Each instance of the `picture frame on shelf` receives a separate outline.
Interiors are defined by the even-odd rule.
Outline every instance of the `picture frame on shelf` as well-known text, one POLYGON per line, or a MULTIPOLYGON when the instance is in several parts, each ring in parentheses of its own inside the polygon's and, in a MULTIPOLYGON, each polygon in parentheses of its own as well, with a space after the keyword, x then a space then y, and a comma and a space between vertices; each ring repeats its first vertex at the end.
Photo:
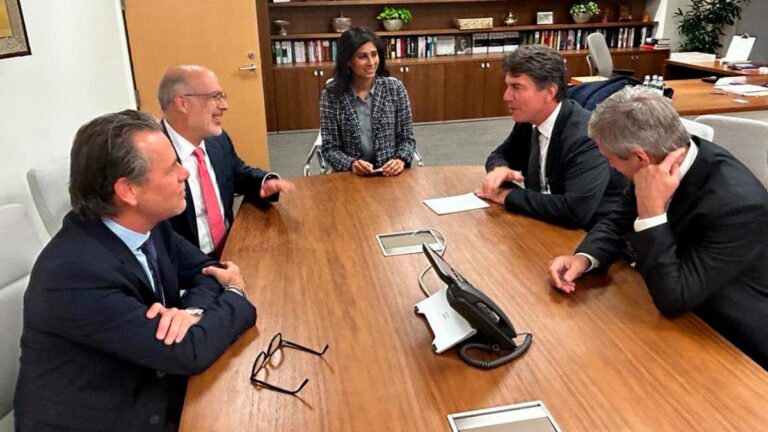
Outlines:
POLYGON ((541 12, 537 12, 537 22, 536 20, 537 25, 555 24, 554 23, 554 15, 552 11, 543 11, 541 12))
POLYGON ((4 58, 31 55, 26 29, 19 0, 8 0, 6 1, 0 1, 0 58, 4 58))

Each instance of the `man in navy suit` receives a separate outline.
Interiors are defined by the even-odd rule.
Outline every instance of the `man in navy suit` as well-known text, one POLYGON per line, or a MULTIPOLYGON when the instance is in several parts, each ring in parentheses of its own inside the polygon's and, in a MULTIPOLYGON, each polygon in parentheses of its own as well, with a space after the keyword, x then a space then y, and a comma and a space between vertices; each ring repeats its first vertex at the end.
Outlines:
POLYGON ((178 163, 170 143, 157 122, 147 114, 128 110, 94 119, 78 130, 71 153, 70 193, 73 210, 64 218, 63 227, 43 250, 33 268, 25 295, 20 367, 14 403, 17 431, 175 431, 179 422, 188 375, 199 373, 211 365, 242 332, 255 325, 256 309, 245 297, 246 285, 237 265, 227 262, 219 264, 174 232, 165 219, 184 211, 186 170, 178 163))
POLYGON ((616 203, 627 183, 619 173, 611 169, 587 134, 587 124, 591 113, 566 97, 566 69, 563 59, 557 51, 540 45, 526 45, 511 53, 506 54, 502 62, 507 88, 503 97, 515 124, 508 138, 488 156, 486 163, 487 174, 476 193, 479 197, 504 205, 507 210, 565 227, 588 229, 616 203), (524 183, 524 188, 516 186, 513 182, 524 183))
POLYGON ((589 132, 610 164, 632 181, 632 186, 612 213, 594 226, 576 250, 576 255, 556 257, 550 265, 550 279, 555 287, 571 294, 576 290, 575 280, 589 270, 608 266, 619 257, 627 241, 634 249, 637 259, 636 268, 643 278, 654 303, 661 313, 670 317, 692 311, 768 370, 768 213, 768 192, 749 170, 729 153, 716 145, 687 133, 669 100, 646 90, 631 87, 614 94, 597 107, 590 121, 589 132))
POLYGON ((189 171, 190 176, 185 185, 187 193, 187 206, 185 211, 171 219, 171 224, 177 232, 206 253, 219 256, 224 245, 227 232, 233 221, 233 204, 235 195, 245 195, 245 200, 259 205, 278 200, 279 192, 292 190, 294 186, 291 182, 281 179, 277 174, 250 167, 239 158, 228 135, 222 128, 222 118, 228 107, 225 94, 215 74, 208 69, 197 65, 180 65, 169 68, 163 76, 158 87, 158 98, 164 117, 162 123, 180 162, 189 171))

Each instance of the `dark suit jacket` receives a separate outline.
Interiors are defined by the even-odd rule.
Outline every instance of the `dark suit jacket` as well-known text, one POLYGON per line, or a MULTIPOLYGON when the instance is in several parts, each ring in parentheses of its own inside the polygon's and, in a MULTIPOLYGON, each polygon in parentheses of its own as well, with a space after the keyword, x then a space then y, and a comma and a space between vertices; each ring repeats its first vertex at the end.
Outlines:
POLYGON ((24 314, 20 368, 14 403, 17 431, 79 430, 100 431, 162 431, 165 422, 178 422, 186 377, 206 369, 242 332, 255 324, 255 308, 246 300, 233 292, 224 292, 215 279, 201 274, 201 269, 215 262, 179 236, 165 222, 152 230, 167 307, 202 307, 206 313, 198 324, 190 328, 182 342, 168 346, 154 337, 160 317, 150 320, 145 317, 148 307, 158 300, 141 265, 125 244, 100 221, 90 222, 71 212, 64 219, 63 226, 41 253, 33 268, 24 300, 24 314), (179 289, 189 290, 184 300, 179 298, 179 289))
MULTIPOLYGON (((599 152, 595 144, 587 135, 587 125, 591 114, 573 101, 567 99, 562 101, 562 106, 553 128, 548 148, 545 172, 550 187, 551 195, 514 187, 504 200, 507 210, 566 227, 589 229, 601 217, 605 216, 613 205, 618 202, 622 192, 629 184, 621 174, 610 168, 606 160, 599 152)), ((516 123, 507 139, 488 156, 485 170, 490 171, 499 166, 505 166, 522 172, 526 179, 531 145, 532 123, 516 123)))
POLYGON ((700 151, 691 168, 683 178, 670 203, 667 213, 668 223, 635 233, 632 225, 637 216, 635 195, 632 189, 627 190, 623 204, 593 228, 577 250, 596 257, 604 267, 617 258, 626 239, 634 247, 638 259, 636 267, 644 279, 656 307, 667 317, 692 311, 768 370, 768 193, 750 171, 725 150, 707 141, 692 137, 700 151))
MULTIPOLYGON (((279 200, 279 193, 274 194, 265 200, 261 199, 259 195, 263 180, 268 173, 258 168, 252 168, 239 158, 227 133, 223 131, 221 135, 205 139, 205 146, 215 174, 223 207, 224 215, 229 227, 234 220, 233 207, 235 195, 245 195, 244 200, 260 206, 279 200)), ((185 182, 187 207, 184 212, 170 219, 171 224, 174 230, 193 244, 199 247, 199 238, 194 205, 189 183, 185 182)), ((163 130, 168 134, 163 123, 163 130)))

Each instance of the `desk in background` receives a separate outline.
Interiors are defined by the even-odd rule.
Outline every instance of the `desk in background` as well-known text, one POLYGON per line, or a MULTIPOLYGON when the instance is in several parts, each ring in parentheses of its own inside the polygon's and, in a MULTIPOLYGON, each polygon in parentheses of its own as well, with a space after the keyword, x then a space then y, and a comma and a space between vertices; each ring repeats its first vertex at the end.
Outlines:
MULTIPOLYGON (((713 84, 704 82, 699 79, 689 79, 685 80, 674 80, 666 81, 665 85, 675 90, 672 100, 673 105, 680 116, 686 116, 768 110, 768 96, 741 96, 716 89, 713 84)), ((768 76, 764 75, 739 77, 733 78, 733 82, 741 82, 762 85, 768 83, 768 76)))
POLYGON ((665 81, 675 79, 687 79, 698 78, 715 75, 720 76, 743 76, 760 75, 759 69, 737 70, 733 70, 728 68, 718 60, 707 62, 688 62, 684 61, 667 59, 664 64, 664 77, 665 81))
MULTIPOLYGON (((655 309, 639 275, 625 264, 614 265, 607 276, 592 275, 581 281, 578 292, 568 296, 548 286, 547 263, 556 255, 571 253, 584 234, 509 213, 495 204, 490 209, 438 216, 421 203, 423 199, 465 193, 479 185, 485 170, 477 166, 414 168, 395 178, 362 178, 346 173, 295 178, 296 190, 265 212, 245 204, 237 215, 223 257, 239 263, 247 280, 249 297, 258 307, 257 328, 246 332, 210 369, 190 379, 181 426, 181 431, 448 431, 446 414, 541 399, 565 431, 762 430, 768 423, 765 396, 768 392, 768 374, 692 314, 668 321, 655 309), (509 365, 487 372, 464 365, 453 351, 439 356, 430 351, 432 338, 425 322, 414 314, 414 304, 423 298, 416 279, 428 262, 422 254, 384 257, 377 246, 375 234, 413 229, 432 226, 447 235, 446 260, 502 307, 519 332, 533 332, 533 344, 526 354, 509 365), (269 369, 268 382, 292 388, 307 377, 310 381, 297 398, 250 385, 248 378, 253 360, 277 331, 286 339, 315 348, 331 345, 323 358, 284 348, 278 366, 269 369)), ((430 291, 438 290, 438 280, 430 274, 426 279, 430 291)))

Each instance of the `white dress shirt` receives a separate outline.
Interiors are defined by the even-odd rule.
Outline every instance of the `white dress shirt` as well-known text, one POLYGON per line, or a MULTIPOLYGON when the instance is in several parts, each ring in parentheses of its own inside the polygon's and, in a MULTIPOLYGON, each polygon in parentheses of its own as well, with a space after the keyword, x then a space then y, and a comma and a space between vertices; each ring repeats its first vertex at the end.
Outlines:
POLYGON ((204 152, 207 169, 213 185, 226 228, 229 228, 229 223, 226 219, 215 172, 214 171, 203 139, 197 147, 179 134, 164 120, 163 121, 171 141, 182 165, 186 168, 189 173, 188 183, 195 211, 195 215, 200 249, 206 254, 212 252, 214 247, 210 231, 209 224, 199 178, 197 160, 192 153, 198 147, 202 148, 204 152))
POLYGON ((545 194, 550 194, 549 182, 545 174, 548 148, 554 126, 562 106, 562 102, 559 102, 548 118, 538 126, 533 126, 538 129, 539 133, 540 161, 540 191, 545 194))

